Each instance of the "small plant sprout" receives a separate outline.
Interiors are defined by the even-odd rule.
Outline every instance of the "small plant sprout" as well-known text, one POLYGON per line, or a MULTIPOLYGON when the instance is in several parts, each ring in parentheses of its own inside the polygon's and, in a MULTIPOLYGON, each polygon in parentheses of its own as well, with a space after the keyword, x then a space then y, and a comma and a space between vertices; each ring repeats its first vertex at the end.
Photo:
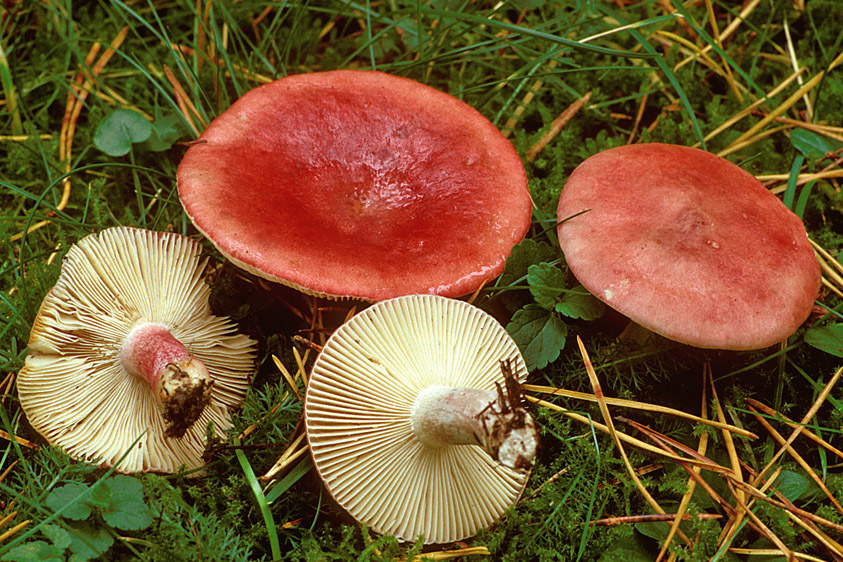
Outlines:
POLYGON ((210 290, 203 278, 204 264, 199 243, 180 235, 117 226, 85 237, 67 252, 58 281, 45 297, 32 328, 27 359, 16 380, 20 402, 32 426, 50 442, 75 457, 112 466, 125 455, 117 468, 122 472, 150 471, 173 472, 183 465, 189 469, 200 467, 209 424, 218 432, 230 427, 229 415, 245 396, 254 362, 254 341, 235 332, 230 320, 211 315, 208 302, 210 290))
POLYGON ((379 300, 407 294, 427 293, 453 297, 469 294, 501 272, 511 247, 523 238, 530 225, 532 208, 526 175, 519 155, 497 128, 477 110, 448 94, 412 80, 375 71, 341 70, 287 76, 249 91, 211 123, 178 165, 178 191, 184 210, 197 228, 233 263, 254 274, 313 295, 379 300))
POLYGON ((575 277, 594 295, 641 326, 667 338, 701 348, 736 350, 760 349, 782 341, 794 333, 810 314, 821 283, 820 269, 801 220, 753 176, 736 165, 700 149, 654 143, 616 147, 590 157, 574 170, 563 188, 558 207, 558 238, 568 264, 575 277))
POLYGON ((537 451, 538 435, 535 424, 524 406, 519 382, 528 374, 518 347, 494 318, 468 303, 433 295, 412 295, 381 301, 348 320, 330 337, 314 364, 305 402, 307 434, 315 465, 330 494, 356 519, 376 531, 410 542, 421 536, 426 544, 459 541, 494 523, 520 497, 537 451))

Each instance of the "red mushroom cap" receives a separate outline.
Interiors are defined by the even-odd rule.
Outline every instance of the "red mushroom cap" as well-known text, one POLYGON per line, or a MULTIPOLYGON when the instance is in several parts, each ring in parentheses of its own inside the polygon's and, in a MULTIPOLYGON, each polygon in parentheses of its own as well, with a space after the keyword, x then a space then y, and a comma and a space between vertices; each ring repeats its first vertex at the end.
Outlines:
POLYGON ((531 202, 521 158, 490 121, 464 102, 419 82, 374 71, 343 70, 289 76, 251 90, 215 119, 187 152, 178 169, 178 189, 183 206, 196 227, 232 262, 259 276, 296 287, 311 294, 379 300, 404 294, 433 293, 451 297, 467 294, 501 272, 512 246, 525 236, 531 217, 531 202))
POLYGON ((808 316, 821 283, 821 273, 801 220, 749 173, 724 159, 699 149, 661 144, 640 144, 609 149, 587 159, 571 174, 562 191, 558 208, 560 244, 573 275, 593 294, 640 325, 673 340, 704 348, 744 350, 765 348, 790 336, 808 316))

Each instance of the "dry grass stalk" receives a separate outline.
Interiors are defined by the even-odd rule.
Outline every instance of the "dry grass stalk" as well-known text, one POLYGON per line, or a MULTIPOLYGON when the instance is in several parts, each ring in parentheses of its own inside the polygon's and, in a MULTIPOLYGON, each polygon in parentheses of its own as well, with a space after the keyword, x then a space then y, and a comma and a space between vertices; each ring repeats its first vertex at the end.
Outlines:
POLYGON ((552 121, 550 127, 527 151, 526 157, 529 162, 533 161, 544 148, 580 110, 591 98, 592 92, 588 92, 569 106, 557 117, 552 121))
MULTIPOLYGON (((706 462, 691 458, 681 457, 671 453, 667 453, 663 450, 648 443, 620 431, 616 431, 617 437, 622 441, 648 452, 670 460, 687 462, 691 465, 698 466, 715 472, 728 471, 728 469, 710 461, 706 462)), ((610 433, 607 425, 598 422, 588 417, 569 410, 565 408, 549 402, 528 395, 524 397, 529 401, 558 412, 584 425, 591 427, 604 433, 610 433)))
POLYGON ((813 525, 807 523, 802 519, 788 511, 786 513, 791 521, 795 523, 819 541, 839 560, 842 555, 843 557, 843 545, 834 540, 822 531, 813 525))
MULTIPOLYGON (((690 40, 671 32, 660 30, 653 36, 661 43, 667 47, 679 46, 680 51, 689 56, 684 60, 692 60, 696 57, 696 61, 710 69, 728 82, 730 79, 730 72, 704 52, 703 48, 698 46, 690 40)), ((739 84, 732 78, 731 82, 731 86, 739 90, 746 88, 739 84)), ((682 61, 673 68, 677 69, 682 65, 682 61)))
MULTIPOLYGON (((784 554, 780 551, 775 549, 763 549, 741 548, 736 547, 729 549, 729 552, 736 554, 748 556, 780 556, 784 554)), ((811 562, 828 562, 824 560, 810 555, 800 553, 794 553, 794 558, 811 562)))
POLYGON ((646 522, 662 522, 687 521, 695 518, 700 519, 720 519, 722 516, 718 514, 700 513, 694 515, 678 513, 654 514, 648 514, 642 515, 613 517, 590 521, 588 525, 597 526, 608 526, 646 522))
POLYGON ((398 562, 421 562, 425 560, 446 560, 465 557, 466 556, 488 556, 491 554, 487 547, 483 546, 477 546, 473 547, 464 547, 454 550, 444 550, 440 551, 426 552, 420 555, 413 556, 411 559, 399 558, 398 562))
MULTIPOLYGON (((679 410, 655 404, 604 396, 603 398, 608 405, 646 411, 653 413, 667 414, 707 425, 745 437, 757 440, 758 435, 739 427, 698 416, 679 410)), ((592 402, 596 402, 597 398, 592 394, 545 386, 526 384, 521 387, 526 391, 550 394, 592 402)))
POLYGON ((814 249, 823 274, 822 281, 824 286, 842 298, 843 298, 843 266, 826 250, 809 238, 809 241, 814 249))
POLYGON ((637 112, 633 122, 633 126, 631 131, 627 138, 627 144, 631 144, 636 136, 640 126, 641 121, 643 117, 647 102, 649 98, 649 93, 644 93, 639 103, 637 112))
MULTIPOLYGON (((727 39, 737 31, 740 26, 760 3, 761 0, 750 0, 749 2, 745 2, 737 17, 719 33, 719 38, 721 43, 725 43, 727 39)), ((702 53, 707 53, 713 49, 712 44, 707 44, 701 49, 702 53)))
MULTIPOLYGON (((643 433, 660 447, 664 452, 673 453, 674 448, 679 449, 696 458, 700 458, 697 452, 676 441, 632 420, 623 419, 623 421, 643 433)), ((727 512, 730 516, 734 516, 736 509, 721 496, 701 477, 699 473, 692 470, 689 463, 682 461, 677 461, 689 474, 692 479, 706 491, 707 494, 727 512)), ((723 473, 731 473, 728 469, 723 468, 723 473)))
POLYGON ((814 403, 800 422, 788 438, 751 483, 756 487, 760 480, 788 449, 793 442, 802 432, 804 427, 814 416, 819 408, 825 401, 831 390, 843 372, 843 368, 837 370, 830 380, 819 394, 814 403))
POLYGON ((276 462, 264 475, 259 478, 263 481, 270 480, 302 455, 309 450, 308 444, 305 442, 301 448, 298 448, 302 443, 306 435, 303 431, 288 447, 280 456, 276 462))
MULTIPOLYGON (((744 482, 743 474, 739 457, 731 433, 723 431, 722 433, 729 457, 732 470, 731 477, 739 482, 744 482)), ((721 422, 725 422, 725 414, 722 408, 717 392, 716 387, 711 376, 710 368, 707 364, 706 369, 708 373, 712 396, 715 400, 718 418, 721 422)), ((738 530, 741 526, 744 516, 743 510, 737 510, 734 515, 724 527, 725 534, 729 534, 730 529, 738 530)), ((743 492, 735 493, 736 505, 741 506, 745 506, 746 498, 743 492)))
POLYGON ((192 115, 196 117, 203 129, 207 126, 202 117, 186 92, 168 66, 164 65, 164 72, 168 80, 173 88, 177 104, 183 116, 193 132, 195 136, 199 136, 200 132, 195 123, 192 115))
MULTIPOLYGON (((97 59, 102 44, 98 42, 91 47, 84 61, 84 68, 78 72, 68 95, 59 138, 59 160, 65 162, 65 175, 62 179, 63 190, 61 199, 56 207, 57 211, 63 211, 69 202, 72 188, 70 180, 72 147, 76 123, 93 84, 124 40, 128 32, 128 27, 124 27, 115 37, 102 55, 97 59), (90 75, 86 76, 85 68, 90 68, 90 75)), ((10 240, 15 241, 32 232, 49 224, 50 220, 42 220, 30 226, 26 231, 13 235, 10 240)))
MULTIPOLYGON (((622 458, 628 472, 639 492, 653 509, 660 514, 667 513, 650 493, 643 484, 631 463, 616 429, 604 398, 600 383, 581 338, 577 336, 577 341, 580 352, 595 395, 598 401, 598 405, 609 433, 622 458)), ((677 534, 689 547, 694 543, 678 529, 677 534)))
MULTIPOLYGON (((506 122, 502 130, 503 137, 508 137, 514 129, 526 108, 532 101, 537 93, 540 91, 544 84, 543 80, 537 79, 532 85, 522 99, 521 104, 516 107, 512 116, 506 122)), ((550 59, 548 67, 551 71, 558 63, 556 59, 550 59)), ((508 82, 504 81, 501 85, 501 88, 508 82)))
MULTIPOLYGON (((777 489, 772 492, 779 499, 773 500, 766 491, 771 487, 776 478, 783 468, 779 467, 771 478, 767 480, 760 490, 744 483, 740 485, 756 499, 764 501, 784 511, 792 519, 797 517, 800 521, 799 525, 805 529, 816 538, 822 537, 821 541, 829 550, 836 560, 843 560, 840 556, 842 547, 835 541, 822 532, 817 525, 822 525, 837 529, 843 527, 819 516, 797 507, 777 489)), ((755 477, 758 475, 746 466, 747 471, 755 477)), ((808 536, 804 540, 811 540, 808 536)), ((797 555, 801 553, 793 553, 797 555)))
MULTIPOLYGON (((1 534, 0 535, 0 543, 1 543, 22 529, 30 523, 30 520, 26 520, 17 524, 1 534)), ((0 529, 1 529, 11 522, 18 514, 18 510, 12 510, 1 519, 0 520, 0 529)), ((19 459, 14 460, 0 476, 0 482, 4 481, 13 468, 18 464, 19 459)), ((8 509, 12 509, 16 501, 12 501, 9 505, 5 506, 8 509)))
MULTIPOLYGON (((28 525, 32 520, 26 520, 17 524, 0 535, 0 544, 6 540, 28 525)), ((15 515, 18 513, 14 512, 10 515, 15 515)))
MULTIPOLYGON (((781 413, 752 398, 747 398, 746 401, 748 405, 762 412, 768 416, 773 417, 785 422, 788 425, 795 429, 799 425, 788 417, 781 413)), ((802 434, 830 452, 842 459, 843 459, 843 452, 830 444, 808 428, 804 427, 802 434)))
MULTIPOLYGON (((239 65, 231 63, 230 67, 241 73, 244 78, 250 81, 262 84, 272 82, 274 79, 268 76, 253 72, 239 65)), ((193 56, 198 52, 190 46, 182 45, 173 45, 173 47, 185 55, 193 56)), ((205 55, 204 59, 209 61, 219 66, 226 66, 226 61, 222 59, 213 57, 211 54, 203 53, 205 55)))
MULTIPOLYGON (((706 135, 704 138, 705 142, 710 140, 719 134, 732 128, 737 122, 750 115, 760 106, 780 93, 799 77, 805 69, 803 68, 793 73, 766 94, 766 96, 755 101, 732 116, 706 135)), ((701 143, 697 143, 693 146, 699 146, 701 143)), ((723 156, 726 154, 720 153, 719 155, 723 156)))
MULTIPOLYGON (((791 36, 789 23, 786 17, 783 20, 783 29, 785 34, 788 58, 790 59, 791 65, 794 70, 796 70, 800 67, 791 36)), ((813 118, 813 108, 810 98, 806 92, 803 96, 803 101, 806 107, 806 114, 809 121, 813 118)), ((799 81, 800 86, 804 85, 801 77, 800 76, 799 81)))
MULTIPOLYGON (((679 526, 686 513, 687 509, 696 487, 696 483, 700 475, 701 470, 699 466, 693 466, 690 470, 686 491, 681 498, 680 503, 677 509, 677 516, 671 525, 669 532, 660 549, 656 562, 660 562, 668 552, 668 549, 679 529, 679 526)), ((707 411, 706 407, 707 401, 705 379, 710 377, 710 372, 707 367, 703 372, 703 381, 701 403, 701 415, 705 420, 707 411)), ((696 453, 700 456, 704 456, 707 450, 709 438, 708 433, 703 432, 700 437, 696 453)), ((676 558, 675 553, 670 556, 671 561, 676 558)))
MULTIPOLYGON (((828 170, 819 172, 798 174, 797 178, 796 185, 803 185, 811 181, 823 179, 838 178, 843 177, 843 170, 828 170)), ((774 181, 785 181, 790 178, 790 174, 764 174, 756 176, 758 180, 763 182, 774 181)), ((776 131, 784 129, 788 127, 782 127, 776 131)), ((778 191, 784 191, 783 187, 778 191)), ((777 190, 773 190, 774 194, 777 190)))
POLYGON ((748 494, 759 500, 762 500, 778 508, 816 523, 825 526, 838 532, 843 533, 843 526, 833 522, 827 519, 797 507, 780 494, 776 494, 782 499, 777 500, 770 497, 760 490, 744 482, 735 482, 735 484, 748 494))
POLYGON ((843 53, 840 53, 824 70, 817 73, 801 87, 763 118, 732 142, 729 146, 737 145, 756 134, 768 124, 790 108, 806 94, 818 85, 825 77, 827 73, 843 62, 843 53))
MULTIPOLYGON (((783 436, 766 420, 764 416, 760 415, 756 409, 750 406, 749 409, 755 416, 757 421, 763 426, 779 445, 800 465, 823 492, 838 511, 843 515, 843 507, 831 493, 821 479, 799 453, 795 451, 783 436)), ((803 428, 797 425, 794 429, 793 435, 797 435, 801 432, 803 428)))
MULTIPOLYGON (((716 45, 722 51, 725 44, 725 41, 717 25, 718 19, 714 11, 714 8, 711 0, 706 0, 705 4, 710 26, 712 29, 712 36, 716 45)), ((735 80, 734 75, 728 62, 725 57, 721 54, 723 74, 732 91, 740 103, 743 103, 743 96, 738 85, 735 80)))
POLYGON ((293 352, 294 358, 297 364, 297 378, 300 374, 306 388, 308 384, 307 373, 305 365, 309 355, 310 349, 306 349, 304 356, 300 354, 297 348, 293 347, 293 352))
POLYGON ((4 439, 8 441, 17 443, 19 445, 35 450, 39 449, 40 447, 38 444, 21 437, 15 435, 11 435, 4 430, 0 430, 0 438, 4 439))
POLYGON ((301 395, 293 378, 287 369, 276 355, 273 354, 272 357, 274 363, 281 373, 299 400, 303 400, 303 397, 301 395))

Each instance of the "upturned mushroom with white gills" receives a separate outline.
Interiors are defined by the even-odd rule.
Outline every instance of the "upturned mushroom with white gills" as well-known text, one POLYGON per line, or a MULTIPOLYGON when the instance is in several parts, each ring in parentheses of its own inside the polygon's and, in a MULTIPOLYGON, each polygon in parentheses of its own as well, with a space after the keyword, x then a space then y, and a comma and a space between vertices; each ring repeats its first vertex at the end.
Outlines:
POLYGON ((205 365, 198 359, 190 355, 184 344, 175 338, 166 325, 155 322, 144 322, 134 327, 126 337, 120 351, 120 360, 125 370, 130 374, 146 380, 160 403, 163 416, 167 423, 166 435, 170 437, 182 437, 184 433, 199 417, 210 400, 213 381, 205 365))
POLYGON ((375 301, 407 294, 428 293, 452 297, 469 294, 501 273, 512 247, 523 239, 531 223, 532 205, 523 163, 514 147, 486 117, 460 99, 413 80, 376 71, 340 70, 290 75, 248 91, 206 128, 178 165, 177 181, 180 200, 190 221, 233 263, 256 275, 312 295, 375 301))
POLYGON ((527 376, 526 365, 515 343, 495 318, 466 302, 433 295, 410 295, 382 301, 357 314, 331 335, 314 363, 305 401, 305 419, 308 439, 315 466, 330 493, 354 518, 374 530, 410 542, 421 536, 425 543, 443 543, 464 539, 493 524, 521 495, 536 454, 539 433, 524 405, 519 383, 527 376))
POLYGON ((697 347, 728 350, 756 350, 781 342, 794 333, 810 314, 821 284, 821 272, 801 219, 748 172, 725 159, 696 148, 652 143, 614 147, 588 158, 573 171, 563 188, 558 205, 558 239, 568 265, 581 284, 598 298, 639 325, 666 338, 697 347))
POLYGON ((202 278, 207 260, 201 260, 201 245, 182 235, 117 226, 83 238, 66 253, 58 281, 45 298, 33 323, 27 359, 17 378, 18 396, 30 423, 45 439, 74 457, 114 466, 121 472, 153 471, 174 472, 183 466, 190 470, 201 467, 209 423, 218 434, 231 427, 230 414, 243 401, 254 367, 255 341, 238 333, 228 319, 211 315, 208 300, 211 290, 202 278))

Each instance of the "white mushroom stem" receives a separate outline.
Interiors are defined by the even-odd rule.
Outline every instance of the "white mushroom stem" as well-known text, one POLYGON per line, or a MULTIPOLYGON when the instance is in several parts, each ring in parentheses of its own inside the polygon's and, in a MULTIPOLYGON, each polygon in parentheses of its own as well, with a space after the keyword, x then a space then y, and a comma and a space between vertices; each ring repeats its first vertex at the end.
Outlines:
POLYGON ((148 383, 162 407, 162 411, 167 427, 167 436, 181 438, 187 430, 199 417, 210 400, 213 382, 207 369, 201 361, 191 355, 183 344, 173 336, 168 327, 163 324, 148 322, 134 327, 125 339, 120 352, 121 363, 127 372, 144 380, 148 383))
POLYGON ((534 422, 528 412, 519 404, 513 404, 501 391, 483 390, 468 388, 454 388, 435 385, 422 390, 415 401, 411 418, 413 431, 417 439, 426 446, 436 448, 445 446, 470 444, 479 445, 494 459, 503 465, 516 470, 528 470, 532 467, 538 444, 538 434, 534 422))

